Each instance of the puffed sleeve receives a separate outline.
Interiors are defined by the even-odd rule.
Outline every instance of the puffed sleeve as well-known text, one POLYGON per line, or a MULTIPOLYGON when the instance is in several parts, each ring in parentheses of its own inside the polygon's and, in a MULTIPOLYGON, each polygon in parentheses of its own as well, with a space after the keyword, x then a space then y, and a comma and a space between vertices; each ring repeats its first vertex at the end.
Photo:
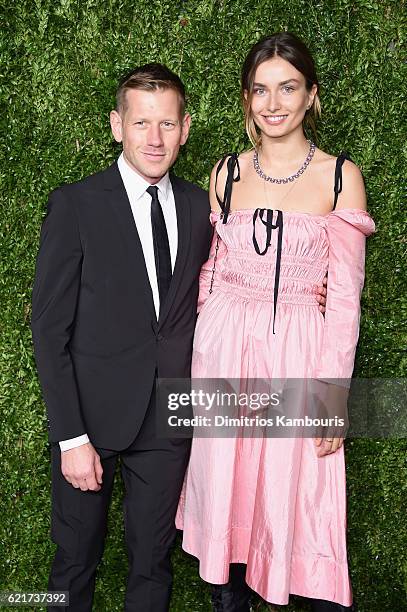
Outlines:
POLYGON ((218 251, 217 252, 215 266, 215 271, 213 272, 218 235, 216 228, 216 225, 220 218, 219 214, 212 211, 210 214, 210 222, 214 228, 214 232, 208 259, 203 265, 201 269, 199 281, 199 290, 198 305, 197 309, 199 314, 202 307, 209 295, 213 276, 213 280, 212 291, 215 291, 218 285, 222 267, 226 253, 226 247, 220 236, 219 238, 218 251))
POLYGON ((375 231, 375 224, 367 212, 356 209, 342 209, 332 212, 327 219, 327 233, 329 244, 328 280, 327 289, 327 299, 322 346, 317 369, 317 379, 343 379, 343 385, 348 386, 353 371, 355 354, 359 333, 360 307, 360 299, 364 281, 365 257, 365 238, 375 231))

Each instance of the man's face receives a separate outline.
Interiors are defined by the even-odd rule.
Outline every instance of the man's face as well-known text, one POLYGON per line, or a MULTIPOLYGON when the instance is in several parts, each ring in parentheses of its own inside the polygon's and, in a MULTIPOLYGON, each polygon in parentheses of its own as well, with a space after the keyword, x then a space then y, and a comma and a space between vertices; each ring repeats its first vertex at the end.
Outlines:
POLYGON ((180 117, 180 102, 178 93, 172 89, 149 91, 129 88, 126 92, 126 105, 119 113, 115 110, 110 113, 110 120, 113 136, 117 142, 122 142, 124 156, 128 164, 149 183, 153 184, 159 181, 166 173, 176 160, 180 146, 187 141, 191 119, 188 113, 180 117))

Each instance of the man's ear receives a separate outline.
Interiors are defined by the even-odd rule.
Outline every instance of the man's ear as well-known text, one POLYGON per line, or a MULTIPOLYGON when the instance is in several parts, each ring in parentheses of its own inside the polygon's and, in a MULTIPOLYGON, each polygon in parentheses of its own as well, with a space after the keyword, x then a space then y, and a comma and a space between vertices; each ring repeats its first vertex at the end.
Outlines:
POLYGON ((113 109, 110 113, 110 120, 111 130, 113 135, 115 139, 118 143, 122 142, 122 119, 118 111, 114 110, 113 109))
POLYGON ((191 122, 191 116, 189 113, 185 113, 182 123, 182 128, 180 144, 183 145, 185 144, 188 138, 191 122))

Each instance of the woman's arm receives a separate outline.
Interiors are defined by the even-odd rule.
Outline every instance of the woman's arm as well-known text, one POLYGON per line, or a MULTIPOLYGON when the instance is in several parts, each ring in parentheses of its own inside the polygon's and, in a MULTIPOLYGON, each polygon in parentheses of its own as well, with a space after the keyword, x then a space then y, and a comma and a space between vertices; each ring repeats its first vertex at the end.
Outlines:
POLYGON ((217 192, 220 199, 222 199, 222 194, 224 189, 226 178, 226 170, 225 165, 221 170, 216 185, 216 171, 220 161, 214 167, 211 173, 210 184, 210 203, 212 211, 210 217, 211 222, 214 227, 214 231, 208 259, 203 265, 201 269, 199 282, 198 313, 199 313, 203 305, 210 294, 211 290, 215 290, 219 282, 220 275, 220 271, 226 252, 226 248, 223 242, 218 235, 216 229, 216 224, 220 217, 221 209, 217 200, 215 188, 217 188, 217 192))
POLYGON ((364 282, 365 246, 366 237, 374 231, 374 223, 366 211, 366 198, 363 179, 359 170, 352 162, 346 161, 343 168, 343 189, 339 196, 337 207, 327 218, 327 234, 329 245, 327 300, 323 340, 317 376, 325 379, 330 378, 341 379, 346 386, 352 375, 356 348, 359 334, 360 298, 364 282))
MULTIPOLYGON (((347 397, 347 389, 350 385, 359 333, 360 307, 360 298, 364 282, 365 248, 366 237, 374 231, 374 223, 366 211, 366 197, 362 175, 357 167, 351 161, 346 161, 343 167, 343 188, 339 196, 336 210, 327 217, 327 235, 329 243, 329 252, 327 298, 323 338, 316 377, 330 383, 326 398, 326 406, 330 416, 347 417, 346 411, 347 397)), ((315 439, 319 456, 334 453, 342 444, 343 438, 339 436, 315 439)))

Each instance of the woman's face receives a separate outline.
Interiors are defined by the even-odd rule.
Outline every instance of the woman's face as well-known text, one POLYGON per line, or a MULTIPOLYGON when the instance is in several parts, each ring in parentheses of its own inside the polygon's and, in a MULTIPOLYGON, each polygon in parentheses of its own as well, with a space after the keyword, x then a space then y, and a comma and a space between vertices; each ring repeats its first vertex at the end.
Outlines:
POLYGON ((251 107, 253 118, 263 135, 272 138, 286 136, 301 126, 307 107, 311 106, 318 87, 314 84, 310 92, 306 88, 305 77, 293 65, 277 56, 272 59, 265 61, 258 66, 255 74, 251 107))

